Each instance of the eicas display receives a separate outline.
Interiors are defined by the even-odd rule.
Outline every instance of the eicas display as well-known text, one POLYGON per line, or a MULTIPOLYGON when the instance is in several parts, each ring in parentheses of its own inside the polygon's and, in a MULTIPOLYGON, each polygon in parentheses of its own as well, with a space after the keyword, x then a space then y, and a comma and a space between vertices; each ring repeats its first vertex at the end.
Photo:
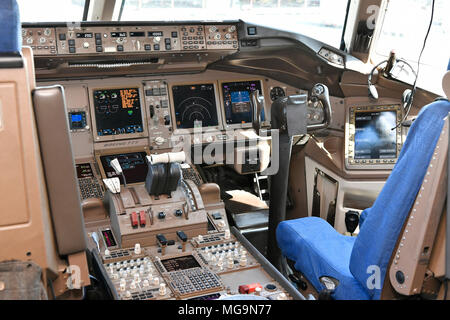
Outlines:
POLYGON ((102 136, 126 134, 138 133, 143 132, 142 118, 139 91, 139 88, 125 88, 123 89, 107 89, 95 90, 93 94, 97 132, 98 136, 102 136))

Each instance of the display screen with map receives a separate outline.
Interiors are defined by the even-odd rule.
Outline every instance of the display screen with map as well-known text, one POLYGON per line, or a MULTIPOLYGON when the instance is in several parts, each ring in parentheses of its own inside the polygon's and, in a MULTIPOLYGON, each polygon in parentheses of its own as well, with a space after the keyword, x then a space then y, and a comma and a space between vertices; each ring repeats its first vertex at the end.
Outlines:
POLYGON ((209 84, 176 85, 172 87, 173 100, 176 119, 176 124, 179 129, 183 128, 185 129, 218 126, 218 116, 216 104, 214 84, 209 84))

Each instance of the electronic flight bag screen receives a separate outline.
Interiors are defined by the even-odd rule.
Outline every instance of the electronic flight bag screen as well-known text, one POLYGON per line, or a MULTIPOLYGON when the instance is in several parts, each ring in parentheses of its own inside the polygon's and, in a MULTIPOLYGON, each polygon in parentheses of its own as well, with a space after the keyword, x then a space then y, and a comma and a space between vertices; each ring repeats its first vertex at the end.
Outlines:
POLYGON ((121 89, 108 89, 94 90, 93 95, 97 132, 97 136, 103 136, 127 134, 139 133, 143 132, 142 115, 138 88, 125 88, 121 89))
POLYGON ((397 142, 397 131, 395 128, 397 124, 396 121, 397 115, 396 111, 376 111, 372 112, 355 112, 355 159, 397 159, 397 150, 396 146, 397 142))
POLYGON ((209 127, 218 126, 218 119, 215 96, 214 84, 193 84, 191 85, 177 85, 172 87, 172 91, 176 120, 177 128, 182 129, 209 127))
MULTIPOLYGON (((222 83, 222 90, 224 102, 225 114, 226 122, 228 125, 233 124, 243 124, 252 122, 252 110, 250 102, 250 95, 254 90, 259 90, 260 94, 262 93, 261 87, 261 83, 258 79, 257 81, 248 81, 238 82, 222 83)), ((261 117, 264 122, 264 116, 262 113, 261 117)))

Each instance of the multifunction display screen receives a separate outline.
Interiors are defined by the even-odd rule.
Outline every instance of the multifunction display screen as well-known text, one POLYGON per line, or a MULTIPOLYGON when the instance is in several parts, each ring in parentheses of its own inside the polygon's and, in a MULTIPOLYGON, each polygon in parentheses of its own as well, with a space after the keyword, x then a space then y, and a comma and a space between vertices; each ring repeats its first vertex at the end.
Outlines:
POLYGON ((143 132, 142 115, 140 102, 139 89, 137 88, 126 88, 122 89, 110 89, 94 90, 93 95, 97 132, 97 136, 106 136, 113 135, 130 134, 143 132))
POLYGON ((256 81, 233 82, 227 83, 222 83, 222 91, 224 102, 226 124, 243 124, 252 122, 252 111, 250 101, 250 94, 257 89, 262 95, 261 82, 258 80, 256 81))
POLYGON ((117 177, 120 179, 120 183, 124 184, 122 176, 117 174, 114 169, 111 165, 111 161, 117 158, 121 166, 126 179, 126 183, 137 183, 144 182, 146 178, 148 170, 148 166, 146 162, 146 152, 136 152, 130 153, 108 155, 100 156, 100 159, 106 178, 113 178, 117 177))
POLYGON ((80 164, 76 164, 76 170, 78 179, 79 178, 84 178, 93 177, 93 173, 92 168, 90 163, 84 163, 80 164))
POLYGON ((218 125, 218 119, 215 96, 214 84, 194 84, 192 85, 181 85, 173 86, 172 89, 177 128, 196 128, 216 126, 218 125))
POLYGON ((397 158, 397 138, 396 121, 397 115, 396 111, 378 111, 374 112, 355 112, 355 159, 393 159, 397 158))
POLYGON ((190 255, 189 256, 185 256, 169 259, 161 260, 161 262, 166 270, 169 272, 181 270, 192 269, 190 268, 200 267, 200 265, 197 261, 194 256, 190 255))

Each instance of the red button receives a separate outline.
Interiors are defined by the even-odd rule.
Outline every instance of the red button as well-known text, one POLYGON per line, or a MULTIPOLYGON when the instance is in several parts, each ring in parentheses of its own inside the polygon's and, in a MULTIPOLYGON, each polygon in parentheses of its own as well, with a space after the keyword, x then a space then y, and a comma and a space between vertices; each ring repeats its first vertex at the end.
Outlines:
POLYGON ((253 293, 257 287, 261 288, 262 290, 262 286, 258 283, 252 283, 254 284, 244 285, 239 286, 239 292, 242 294, 246 294, 253 293))

